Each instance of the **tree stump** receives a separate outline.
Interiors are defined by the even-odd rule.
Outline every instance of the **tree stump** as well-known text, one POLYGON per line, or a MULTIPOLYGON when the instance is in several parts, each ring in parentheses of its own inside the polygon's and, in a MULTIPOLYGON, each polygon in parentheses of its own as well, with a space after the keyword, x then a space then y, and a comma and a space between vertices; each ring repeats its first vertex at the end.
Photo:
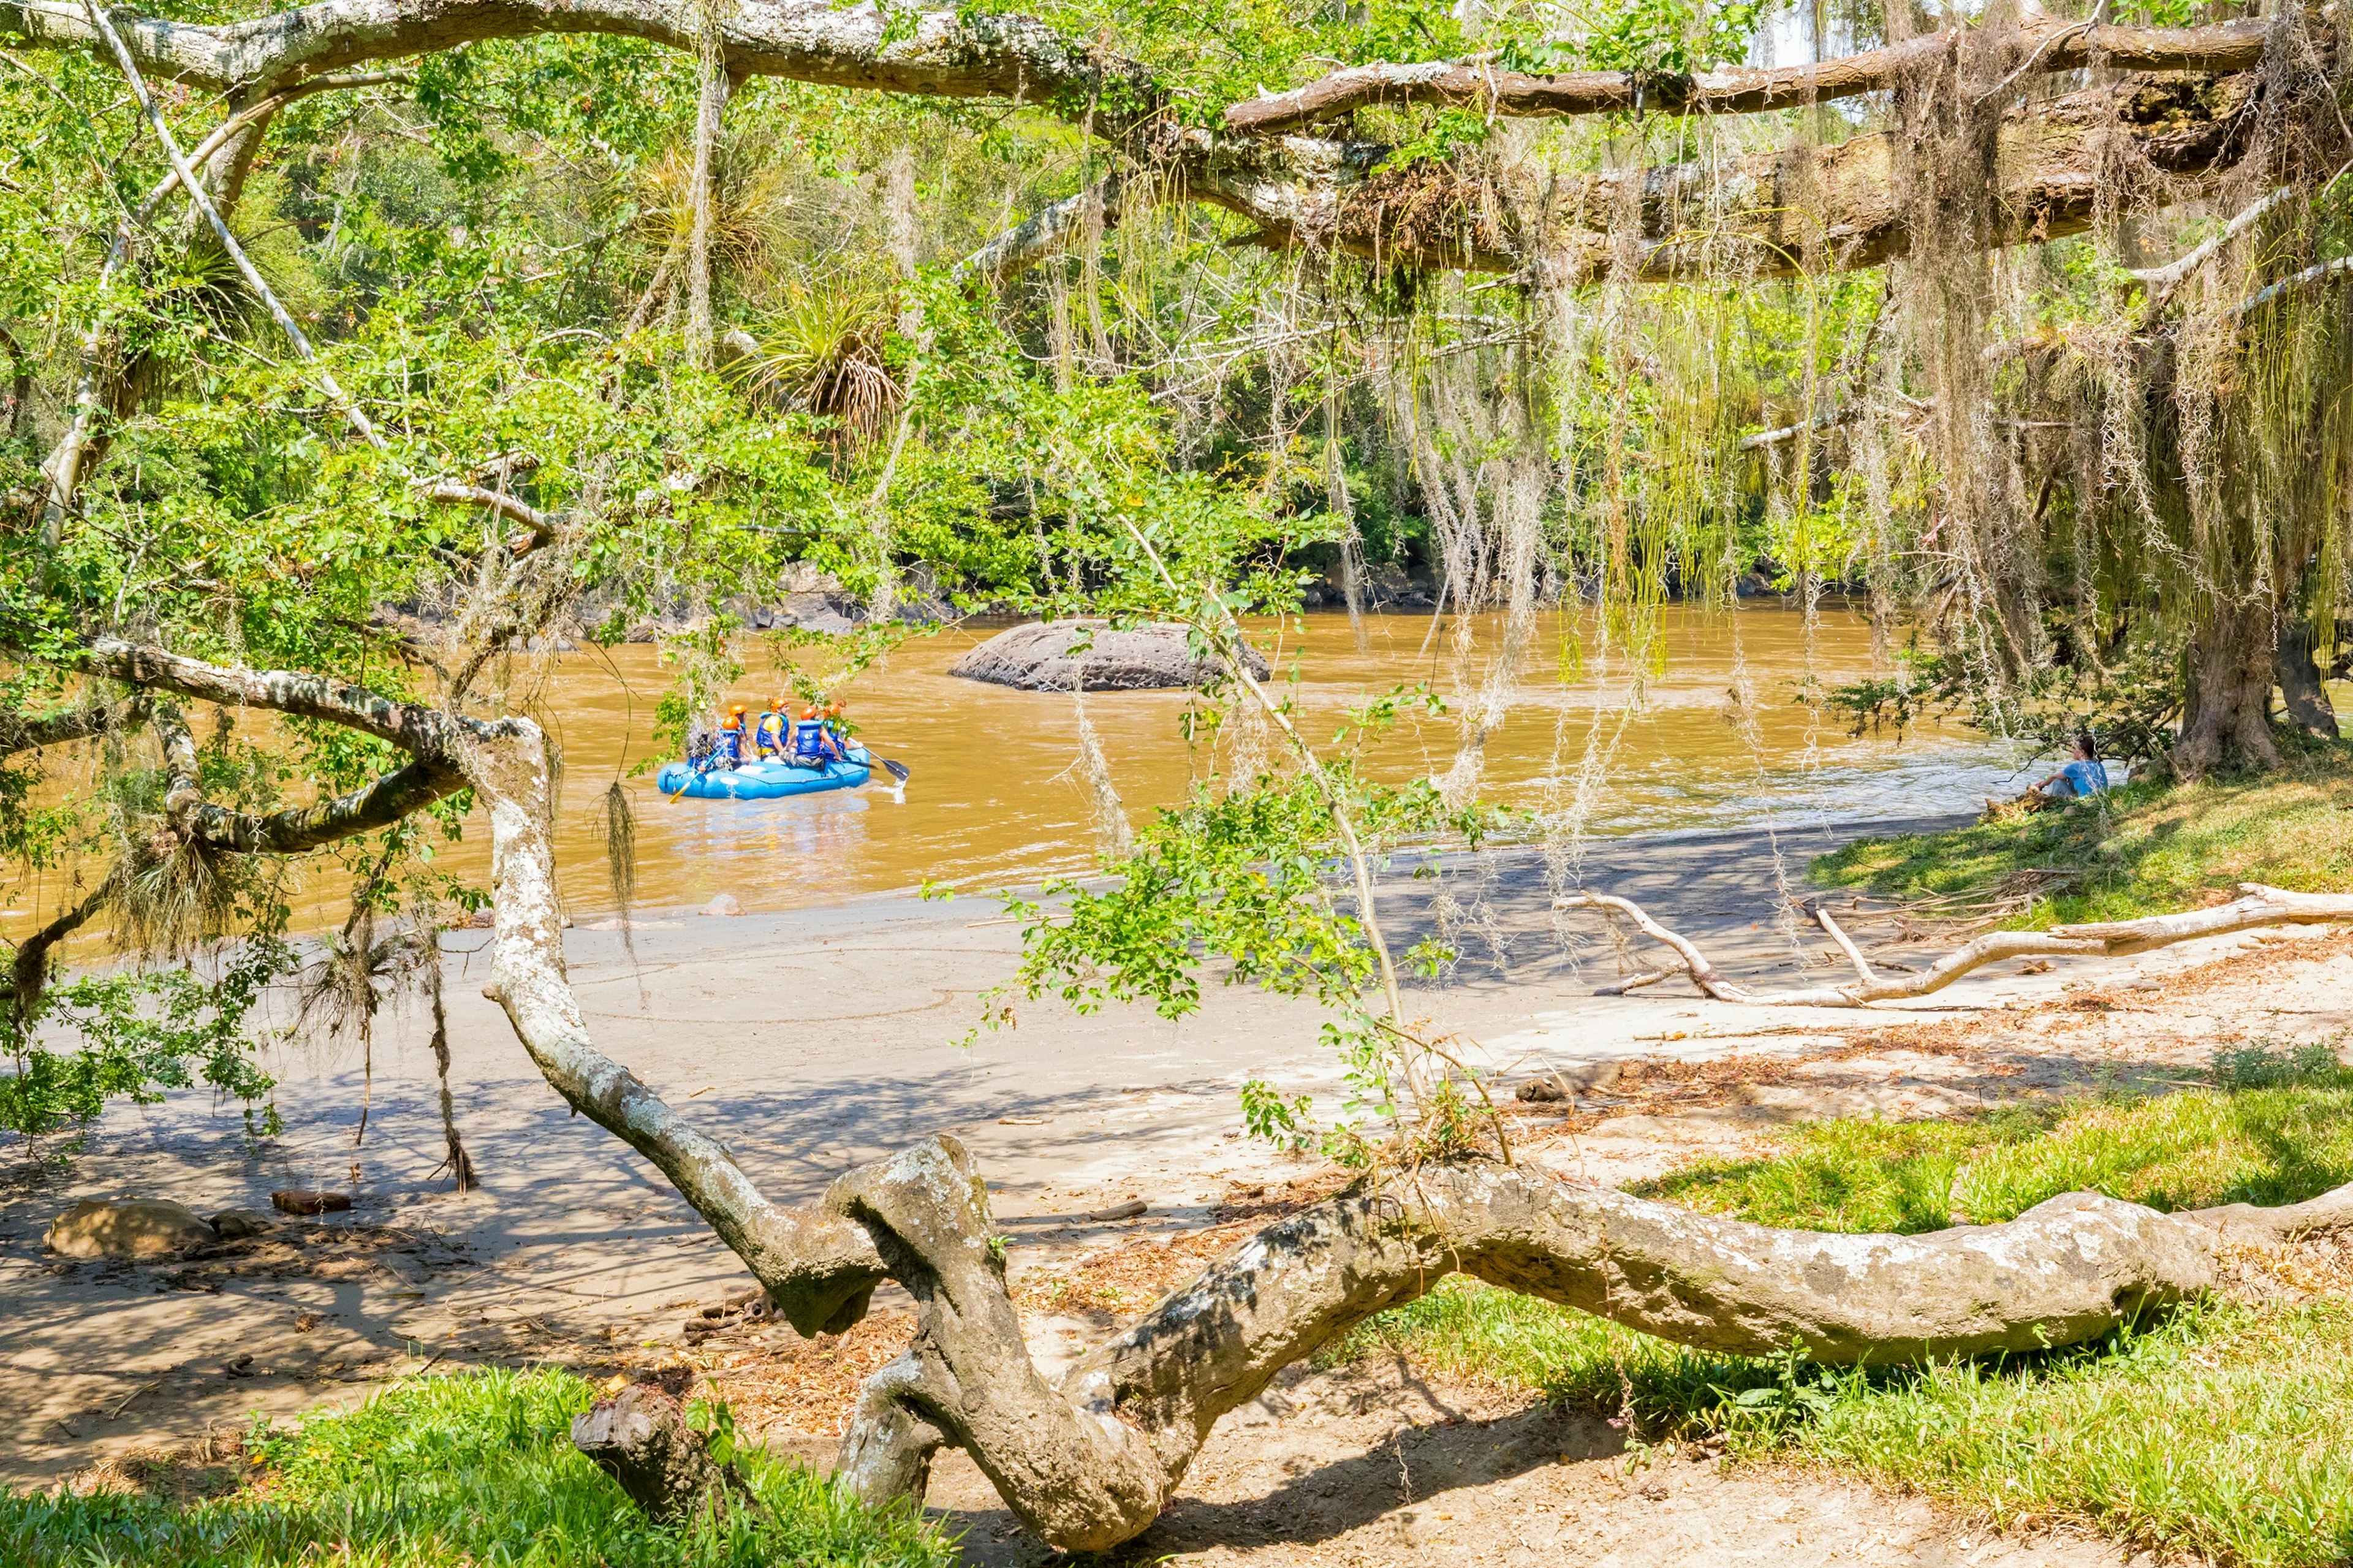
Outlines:
POLYGON ((716 1510, 724 1510, 732 1496, 749 1500, 750 1489, 734 1466, 713 1459, 703 1435, 688 1426, 679 1402, 657 1388, 632 1384, 612 1398, 601 1399, 574 1420, 571 1434, 575 1447, 617 1481, 632 1500, 658 1523, 672 1524, 690 1518, 708 1502, 716 1510))

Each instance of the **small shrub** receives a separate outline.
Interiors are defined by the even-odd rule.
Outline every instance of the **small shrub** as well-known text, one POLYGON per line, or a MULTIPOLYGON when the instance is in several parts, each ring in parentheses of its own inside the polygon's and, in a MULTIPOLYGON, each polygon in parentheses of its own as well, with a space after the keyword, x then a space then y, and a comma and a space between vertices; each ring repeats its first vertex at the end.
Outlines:
POLYGON ((2216 1088, 2227 1091, 2339 1083, 2353 1076, 2339 1058, 2333 1037, 2329 1040, 2282 1046, 2267 1039, 2259 1039, 2245 1047, 2217 1053, 2209 1071, 2216 1088))

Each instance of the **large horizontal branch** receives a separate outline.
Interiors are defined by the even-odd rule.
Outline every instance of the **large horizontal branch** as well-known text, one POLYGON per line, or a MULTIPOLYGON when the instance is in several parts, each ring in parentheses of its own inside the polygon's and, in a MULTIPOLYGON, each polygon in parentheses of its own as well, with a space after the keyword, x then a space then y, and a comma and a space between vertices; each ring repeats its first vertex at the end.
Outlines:
POLYGON ((1414 104, 1474 109, 1505 118, 1564 117, 1640 110, 1671 114, 1719 115, 1769 111, 1885 91, 1960 50, 1966 37, 1999 44, 2021 60, 2010 79, 2078 69, 2095 63, 2127 70, 2239 71, 2260 63, 2270 22, 2254 18, 2189 30, 2102 26, 2035 16, 1992 37, 1969 29, 1931 33, 1862 54, 1802 66, 1675 74, 1605 71, 1531 74, 1451 61, 1369 65, 1341 69, 1295 89, 1235 103, 1226 110, 1224 127, 1235 135, 1278 135, 1378 104, 1414 104))
MULTIPOLYGON (((889 9, 868 1, 842 5, 825 0, 744 0, 717 9, 721 47, 729 72, 881 91, 952 98, 1004 98, 1084 111, 1092 101, 1110 113, 1139 108, 1154 92, 1142 68, 1024 17, 889 9)), ((441 51, 477 42, 544 35, 595 34, 636 37, 689 53, 697 51, 707 10, 693 0, 323 0, 247 21, 208 26, 117 11, 110 14, 142 71, 214 91, 277 85, 301 77, 441 51)), ((36 47, 89 49, 101 41, 80 5, 65 0, 0 2, 0 34, 16 34, 36 47)))
MULTIPOLYGON (((1174 147, 1177 192, 1247 217, 1268 245, 1312 247, 1393 264, 1432 268, 1542 272, 1559 282, 1592 282, 1619 264, 1620 230, 1632 224, 1637 277, 1655 280, 1710 276, 1786 276, 1808 267, 1862 268, 1907 254, 1912 243, 1902 174, 1912 150, 1889 133, 1864 134, 1835 145, 1549 181, 1534 171, 1426 164, 1385 168, 1386 147, 1298 136, 1256 141, 1191 132, 1174 147)), ((2010 110, 1996 127, 1997 221, 1981 244, 2056 238, 2089 228, 2096 213, 2105 156, 2120 158, 2162 175, 2191 178, 2227 171, 2245 151, 2261 79, 2253 72, 2217 78, 2130 78, 2010 110)))
POLYGON ((1873 973, 1831 921, 1823 923, 1862 971, 1858 981, 1845 984, 1776 991, 1754 991, 1729 979, 1692 941, 1657 921, 1631 900, 1582 890, 1555 900, 1556 909, 1591 909, 1628 920, 1646 937, 1669 949, 1697 988, 1716 1000, 1745 1005, 1855 1007, 1877 1002, 1915 999, 1936 994, 1973 971, 2004 960, 2024 957, 2116 957, 2134 954, 2201 938, 2285 925, 2353 923, 2353 894, 2305 893, 2245 883, 2240 899, 2216 908, 2120 921, 1985 933, 1922 970, 1894 976, 1873 973))
POLYGON ((306 805, 259 813, 238 811, 206 801, 195 804, 185 814, 184 829, 216 848, 242 854, 297 855, 392 825, 467 787, 462 774, 446 763, 418 760, 346 792, 306 805))
POLYGON ((255 708, 318 720, 387 741, 422 760, 446 763, 458 758, 465 740, 511 732, 517 721, 486 721, 462 718, 307 672, 279 670, 259 671, 214 664, 110 636, 91 639, 74 658, 75 667, 126 684, 234 709, 255 708))
POLYGON ((111 703, 88 703, 32 716, 0 710, 0 757, 133 728, 146 720, 150 706, 143 697, 111 703))
POLYGON ((937 1448, 965 1447, 1018 1517, 1050 1547, 1071 1552, 1105 1550, 1140 1534, 1167 1504, 1215 1422, 1369 1316, 1423 1295, 1451 1272, 1609 1319, 1679 1344, 1721 1353, 1771 1357, 1797 1347, 1819 1361, 1850 1364, 1927 1361, 2082 1342, 2213 1286, 2219 1248, 2276 1229, 2311 1231, 2353 1225, 2353 1188, 2289 1209, 2171 1215, 2086 1192, 2057 1196, 2008 1223, 1915 1236, 1830 1234, 1765 1227, 1531 1171, 1477 1163, 1427 1166, 1315 1206, 1263 1230, 1049 1385, 1030 1363, 990 1240, 985 1186, 961 1147, 939 1137, 837 1182, 828 1205, 860 1219, 920 1306, 914 1347, 867 1383, 843 1444, 839 1472, 855 1493, 874 1503, 920 1497, 937 1448))

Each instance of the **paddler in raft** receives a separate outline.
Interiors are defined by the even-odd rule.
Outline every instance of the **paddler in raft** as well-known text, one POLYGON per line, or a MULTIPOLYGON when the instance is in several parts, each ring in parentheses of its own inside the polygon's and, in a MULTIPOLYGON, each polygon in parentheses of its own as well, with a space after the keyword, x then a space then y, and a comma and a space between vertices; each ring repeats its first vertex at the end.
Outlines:
POLYGON ((771 708, 759 715, 753 734, 753 747, 755 757, 760 761, 786 760, 792 749, 792 724, 787 713, 771 708))
POLYGON ((739 768, 746 762, 744 721, 748 710, 744 704, 737 703, 731 708, 722 721, 714 758, 716 766, 730 769, 739 768))
POLYGON ((838 702, 811 703, 804 711, 799 724, 796 726, 794 749, 787 760, 793 766, 818 772, 847 755, 847 745, 840 733, 841 705, 838 702))

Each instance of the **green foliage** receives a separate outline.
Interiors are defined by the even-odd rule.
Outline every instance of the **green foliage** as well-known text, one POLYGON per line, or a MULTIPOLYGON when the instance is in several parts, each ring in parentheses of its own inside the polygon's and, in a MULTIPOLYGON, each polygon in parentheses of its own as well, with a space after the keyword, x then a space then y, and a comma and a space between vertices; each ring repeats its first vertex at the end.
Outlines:
POLYGON ((248 1034, 248 1017, 265 986, 292 967, 295 956, 283 942, 265 936, 244 944, 215 980, 202 979, 191 966, 90 975, 44 991, 30 1020, 8 1022, 15 1073, 0 1079, 0 1128, 30 1141, 71 1124, 93 1122, 111 1100, 158 1104, 167 1090, 202 1086, 244 1102, 248 1135, 272 1136, 282 1127, 275 1106, 265 1102, 275 1082, 253 1059, 264 1041, 248 1034), (72 1051, 33 1043, 43 1026, 66 1031, 81 1043, 72 1051))
POLYGON ((258 1446, 264 1487, 190 1503, 122 1493, 0 1496, 0 1561, 68 1563, 102 1568, 285 1568, 328 1561, 365 1568, 457 1568, 492 1562, 522 1568, 754 1568, 785 1562, 817 1568, 946 1568, 953 1552, 928 1526, 901 1511, 870 1511, 809 1468, 776 1460, 734 1438, 723 1405, 699 1404, 696 1418, 731 1445, 763 1506, 667 1529, 650 1523, 569 1443, 569 1421, 596 1397, 590 1384, 567 1372, 493 1370, 396 1384, 350 1413, 314 1415, 289 1432, 265 1432, 258 1446))
POLYGON ((2170 750, 2182 702, 2182 673, 2177 662, 2144 647, 2107 668, 2056 664, 2038 668, 2015 684, 1989 685, 1956 653, 1923 651, 1915 641, 1897 652, 1897 673, 1833 688, 1823 696, 1826 707, 1850 720, 1854 735, 1890 730, 1899 736, 1922 720, 1957 715, 1981 731, 2031 742, 2042 753, 2066 754, 2077 734, 2092 734, 2102 758, 2130 763, 2164 758, 2170 750))
MULTIPOLYGON (((1198 954, 1229 960, 1228 983, 1251 982, 1281 993, 1343 1004, 1355 998, 1374 977, 1374 958, 1353 915, 1340 913, 1331 901, 1329 848, 1335 836, 1330 808, 1310 779, 1296 774, 1219 795, 1204 786, 1183 806, 1161 808, 1110 889, 1096 890, 1072 879, 1050 885, 1039 900, 1008 898, 1007 910, 1026 921, 1023 961, 1014 984, 1029 998, 1052 994, 1083 1012, 1110 1002, 1149 1002, 1163 1017, 1178 1018, 1198 1007, 1198 954)), ((1366 802, 1398 820, 1428 819, 1436 799, 1425 784, 1409 792, 1380 791, 1366 802)))

